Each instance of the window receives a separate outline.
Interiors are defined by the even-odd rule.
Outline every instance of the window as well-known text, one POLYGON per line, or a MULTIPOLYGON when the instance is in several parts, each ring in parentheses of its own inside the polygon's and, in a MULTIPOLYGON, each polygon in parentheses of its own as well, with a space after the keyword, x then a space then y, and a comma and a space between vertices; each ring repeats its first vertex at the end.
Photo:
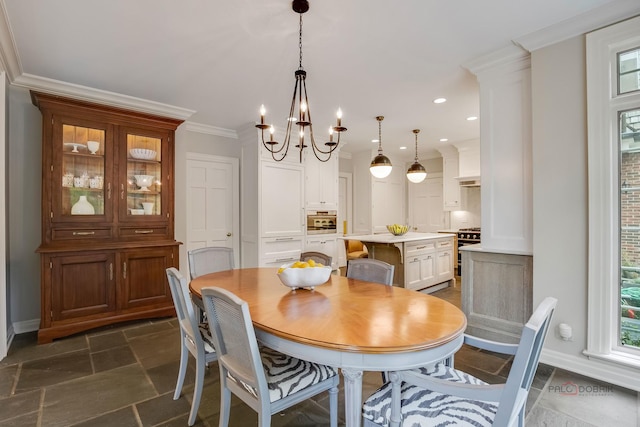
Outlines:
POLYGON ((640 16, 596 31, 587 35, 587 95, 588 109, 589 229, 588 339, 585 355, 640 368, 640 321, 636 316, 640 317, 640 16))
MULTIPOLYGON (((640 349, 640 109, 620 112, 620 161, 619 165, 620 201, 619 211, 620 231, 619 237, 620 253, 620 286, 619 290, 620 304, 620 323, 617 340, 617 344, 640 349)), ((634 85, 638 88, 637 76, 634 76, 636 81, 634 85)), ((636 62, 640 50, 636 50, 636 62)))

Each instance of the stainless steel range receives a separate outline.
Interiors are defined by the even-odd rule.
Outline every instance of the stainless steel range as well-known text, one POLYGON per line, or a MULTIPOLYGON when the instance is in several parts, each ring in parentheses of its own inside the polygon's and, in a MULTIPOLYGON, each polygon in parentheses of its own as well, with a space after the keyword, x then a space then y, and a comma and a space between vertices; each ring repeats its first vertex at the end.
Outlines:
POLYGON ((463 246, 481 243, 481 227, 474 227, 472 228, 462 228, 457 231, 458 260, 458 275, 460 276, 462 273, 461 251, 458 249, 463 246))

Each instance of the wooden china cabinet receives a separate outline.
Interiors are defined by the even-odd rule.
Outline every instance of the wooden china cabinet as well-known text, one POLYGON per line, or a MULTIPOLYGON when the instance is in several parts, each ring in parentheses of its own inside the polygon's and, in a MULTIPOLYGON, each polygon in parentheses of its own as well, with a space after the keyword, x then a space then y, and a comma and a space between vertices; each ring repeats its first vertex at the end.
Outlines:
POLYGON ((35 92, 31 92, 33 104, 39 108, 43 116, 42 187, 42 242, 37 251, 41 256, 41 321, 37 342, 42 343, 100 326, 128 320, 174 315, 173 304, 165 273, 166 268, 179 266, 178 243, 174 238, 174 131, 182 121, 35 92))

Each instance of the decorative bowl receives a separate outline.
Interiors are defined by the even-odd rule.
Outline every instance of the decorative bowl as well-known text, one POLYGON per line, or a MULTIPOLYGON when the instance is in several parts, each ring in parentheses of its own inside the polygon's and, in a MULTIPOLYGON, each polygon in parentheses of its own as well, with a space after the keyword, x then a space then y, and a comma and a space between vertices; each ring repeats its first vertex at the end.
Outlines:
POLYGON ((141 191, 151 191, 147 188, 153 184, 155 177, 150 175, 134 175, 136 181, 136 185, 139 186, 141 191))
POLYGON ((144 215, 144 209, 130 209, 131 213, 131 215, 144 215))
POLYGON ((394 225, 388 225, 386 226, 389 232, 394 235, 397 236, 401 236, 405 234, 408 230, 410 226, 406 225, 392 224, 394 225))
POLYGON ((130 153, 132 157, 136 159, 147 160, 152 160, 156 159, 156 154, 157 154, 155 150, 146 149, 138 148, 133 148, 135 149, 130 149, 130 153))
POLYGON ((328 281, 332 270, 330 266, 299 268, 290 268, 295 263, 290 263, 282 266, 278 276, 281 282, 294 290, 298 288, 308 288, 312 290, 317 286, 321 285, 328 281))

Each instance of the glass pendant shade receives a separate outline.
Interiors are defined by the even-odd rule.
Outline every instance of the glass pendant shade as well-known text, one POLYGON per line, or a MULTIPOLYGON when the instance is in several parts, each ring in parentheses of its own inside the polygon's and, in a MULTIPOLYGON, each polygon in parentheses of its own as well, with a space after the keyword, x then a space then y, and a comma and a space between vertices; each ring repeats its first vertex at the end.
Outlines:
POLYGON ((391 173, 392 169, 392 165, 390 161, 387 157, 382 154, 378 154, 372 161, 370 167, 370 171, 373 176, 377 178, 385 178, 391 173))
POLYGON ((415 129, 411 132, 413 132, 415 136, 415 158, 414 162, 407 171, 406 175, 408 180, 413 183, 420 183, 426 178, 427 174, 426 169, 419 163, 418 158, 418 145, 417 136, 420 131, 419 129, 415 129))
POLYGON ((423 181, 426 177, 427 173, 424 167, 420 163, 414 162, 408 170, 406 175, 409 181, 415 183, 419 183, 423 181))
POLYGON ((372 175, 376 178, 385 178, 391 173, 392 169, 392 164, 388 157, 384 156, 382 152, 381 124, 381 123, 385 116, 377 116, 376 119, 379 125, 379 136, 378 140, 379 144, 378 150, 378 154, 375 156, 370 165, 370 171, 372 175))

